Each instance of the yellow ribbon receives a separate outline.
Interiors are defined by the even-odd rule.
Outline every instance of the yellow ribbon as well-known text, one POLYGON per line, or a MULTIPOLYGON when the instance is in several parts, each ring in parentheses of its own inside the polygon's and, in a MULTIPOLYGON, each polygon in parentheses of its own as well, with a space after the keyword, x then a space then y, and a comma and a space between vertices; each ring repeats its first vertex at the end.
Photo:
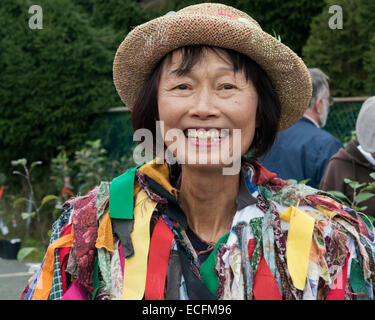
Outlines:
POLYGON ((291 206, 285 212, 281 212, 281 219, 290 222, 287 240, 287 248, 286 250, 288 270, 293 282, 293 285, 300 290, 304 290, 307 274, 314 226, 315 219, 301 210, 291 206))
POLYGON ((152 214, 157 204, 157 203, 149 199, 145 191, 141 189, 137 196, 134 211, 134 223, 133 230, 130 235, 134 250, 134 254, 130 258, 126 258, 125 261, 122 297, 123 300, 141 300, 144 295, 146 282, 147 268, 148 254, 150 242, 150 222, 152 214))
POLYGON ((316 205, 316 208, 327 215, 331 218, 332 218, 337 215, 337 213, 330 210, 324 208, 318 205, 317 207, 316 205))

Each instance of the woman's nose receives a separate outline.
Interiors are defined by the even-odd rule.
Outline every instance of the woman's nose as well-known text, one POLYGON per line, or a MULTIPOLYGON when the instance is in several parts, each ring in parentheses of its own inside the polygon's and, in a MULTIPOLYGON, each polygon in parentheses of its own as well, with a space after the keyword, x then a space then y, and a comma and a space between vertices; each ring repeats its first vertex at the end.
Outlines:
POLYGON ((190 109, 189 112, 192 117, 198 118, 204 120, 210 118, 216 117, 220 114, 219 110, 215 104, 215 99, 212 94, 208 89, 204 89, 206 90, 203 90, 198 94, 194 104, 190 109))

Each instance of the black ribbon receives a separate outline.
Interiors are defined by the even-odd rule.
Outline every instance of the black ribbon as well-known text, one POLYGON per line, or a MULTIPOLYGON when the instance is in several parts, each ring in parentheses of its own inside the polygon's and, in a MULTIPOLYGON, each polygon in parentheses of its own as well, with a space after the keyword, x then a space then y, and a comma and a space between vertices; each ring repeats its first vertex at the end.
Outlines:
POLYGON ((186 228, 187 228, 187 219, 185 214, 179 205, 176 198, 172 195, 154 180, 146 175, 144 175, 145 178, 148 186, 150 189, 160 196, 167 199, 169 201, 168 202, 165 213, 168 217, 179 223, 181 227, 186 228))

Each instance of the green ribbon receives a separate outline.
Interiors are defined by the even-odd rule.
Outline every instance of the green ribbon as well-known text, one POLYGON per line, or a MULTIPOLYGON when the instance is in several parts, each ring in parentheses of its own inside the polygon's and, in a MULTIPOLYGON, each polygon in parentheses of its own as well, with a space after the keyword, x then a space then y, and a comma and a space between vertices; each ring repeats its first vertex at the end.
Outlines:
POLYGON ((210 292, 216 296, 217 296, 217 289, 219 285, 219 281, 215 271, 214 269, 216 264, 216 253, 220 245, 220 244, 225 243, 227 242, 230 232, 228 232, 228 233, 221 237, 216 244, 214 248, 208 257, 201 265, 200 270, 200 274, 203 282, 209 290, 210 292))
POLYGON ((364 214, 358 213, 358 215, 366 225, 369 230, 372 231, 374 226, 373 225, 369 218, 364 214))
POLYGON ((95 290, 91 299, 91 300, 95 300, 95 296, 96 297, 100 284, 98 272, 99 274, 99 271, 98 258, 97 258, 94 266, 93 273, 93 286, 95 290))
POLYGON ((116 219, 133 219, 133 199, 134 187, 135 173, 138 168, 143 165, 139 165, 135 167, 130 169, 129 169, 123 174, 113 179, 110 185, 109 198, 109 203, 110 217, 116 219))
POLYGON ((260 260, 261 256, 262 240, 262 231, 263 219, 262 217, 258 217, 250 220, 249 224, 252 232, 254 236, 254 243, 255 247, 251 258, 250 264, 252 268, 253 273, 255 274, 257 270, 260 260))
POLYGON ((353 258, 351 263, 350 274, 350 285, 354 293, 359 294, 365 294, 363 295, 358 295, 356 296, 357 300, 369 300, 368 295, 366 284, 364 277, 363 271, 360 266, 359 262, 357 259, 353 258))

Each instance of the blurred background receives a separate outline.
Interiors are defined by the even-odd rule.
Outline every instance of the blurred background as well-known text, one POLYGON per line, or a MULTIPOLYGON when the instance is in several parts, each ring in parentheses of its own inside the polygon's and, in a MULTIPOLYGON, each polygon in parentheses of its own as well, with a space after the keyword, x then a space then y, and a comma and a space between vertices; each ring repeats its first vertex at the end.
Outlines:
MULTIPOLYGON (((86 193, 102 180, 110 180, 132 166, 132 152, 134 145, 130 114, 119 98, 112 81, 112 64, 117 47, 132 28, 153 18, 189 5, 208 1, 158 0, 41 0, 36 2, 25 0, 0 0, 0 240, 0 250, 4 258, 14 259, 20 248, 24 249, 19 257, 41 262, 46 247, 52 223, 61 212, 61 204, 73 195, 86 193), (29 28, 29 8, 35 3, 43 9, 43 29, 33 29, 29 28)), ((308 66, 322 69, 330 78, 331 94, 335 99, 325 128, 345 144, 355 135, 355 121, 361 105, 365 99, 375 93, 375 0, 216 0, 246 12, 258 21, 264 30, 273 35, 280 36, 282 42, 300 55, 308 66), (332 29, 327 25, 332 15, 328 9, 334 5, 341 6, 343 14, 343 29, 332 29)))

